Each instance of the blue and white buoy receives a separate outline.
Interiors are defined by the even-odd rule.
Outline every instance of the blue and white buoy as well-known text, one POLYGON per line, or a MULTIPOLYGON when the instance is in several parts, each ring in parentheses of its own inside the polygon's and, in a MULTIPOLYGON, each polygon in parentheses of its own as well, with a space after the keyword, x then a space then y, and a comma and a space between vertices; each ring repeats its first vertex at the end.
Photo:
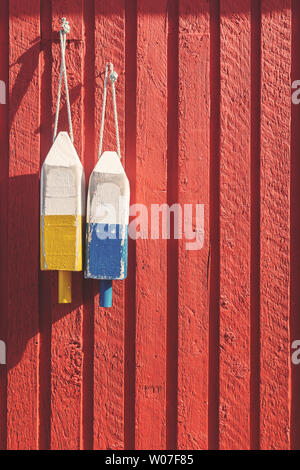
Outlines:
POLYGON ((86 258, 85 278, 100 279, 100 307, 112 307, 112 280, 124 280, 127 276, 129 204, 130 196, 129 182, 117 152, 105 151, 100 158, 90 177, 87 204, 86 258))

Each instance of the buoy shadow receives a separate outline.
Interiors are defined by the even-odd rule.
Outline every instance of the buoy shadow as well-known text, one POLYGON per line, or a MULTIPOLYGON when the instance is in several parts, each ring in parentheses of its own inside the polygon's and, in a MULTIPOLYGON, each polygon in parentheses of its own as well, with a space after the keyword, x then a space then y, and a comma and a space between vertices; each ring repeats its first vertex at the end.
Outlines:
POLYGON ((26 350, 26 357, 32 361, 38 363, 40 353, 45 356, 43 349, 50 345, 52 325, 64 317, 81 308, 83 304, 84 288, 83 272, 72 273, 72 304, 58 304, 58 272, 40 270, 40 251, 39 174, 35 174, 24 175, 8 178, 8 213, 7 228, 8 232, 7 247, 7 308, 0 312, 5 331, 0 332, 0 339, 6 342, 7 350, 7 370, 12 369, 20 362, 26 350))

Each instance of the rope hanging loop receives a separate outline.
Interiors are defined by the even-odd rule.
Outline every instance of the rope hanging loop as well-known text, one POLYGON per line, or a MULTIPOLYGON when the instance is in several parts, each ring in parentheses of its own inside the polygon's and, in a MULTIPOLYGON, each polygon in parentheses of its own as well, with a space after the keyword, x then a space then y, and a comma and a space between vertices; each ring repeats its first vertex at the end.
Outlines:
POLYGON ((115 84, 118 78, 118 75, 116 71, 114 71, 113 65, 111 62, 110 64, 106 64, 105 71, 104 87, 103 96, 103 102, 101 122, 100 133, 99 152, 98 156, 100 159, 102 152, 103 136, 105 116, 106 107, 107 93, 107 87, 108 71, 110 66, 110 71, 109 78, 111 82, 112 90, 113 106, 115 125, 116 134, 117 152, 120 159, 121 157, 119 132, 116 97, 115 84))
POLYGON ((62 18, 62 23, 60 33, 61 58, 61 64, 59 82, 57 101, 56 113, 55 118, 54 128, 53 143, 57 135, 58 123, 60 107, 62 80, 64 78, 66 98, 67 110, 69 126, 69 130, 70 136, 72 142, 74 141, 73 132, 71 112, 71 108, 69 94, 67 75, 66 64, 65 60, 66 46, 66 37, 69 32, 70 34, 70 27, 69 23, 66 18, 62 18))

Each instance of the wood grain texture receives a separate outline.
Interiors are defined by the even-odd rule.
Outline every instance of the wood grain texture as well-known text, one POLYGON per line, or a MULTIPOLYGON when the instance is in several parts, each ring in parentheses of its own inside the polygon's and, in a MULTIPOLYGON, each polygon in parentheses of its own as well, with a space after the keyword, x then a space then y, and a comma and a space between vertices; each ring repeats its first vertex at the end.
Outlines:
MULTIPOLYGON (((82 295, 82 272, 72 274, 72 304, 60 305, 56 303, 58 283, 57 275, 52 290, 52 325, 51 348, 51 449, 79 449, 81 444, 81 424, 82 370, 83 355, 82 346, 82 328, 83 318, 82 295)), ((74 13, 69 12, 68 19, 71 29, 67 39, 66 60, 72 115, 74 138, 74 146, 82 162, 83 140, 83 120, 82 116, 83 100, 82 84, 83 80, 83 25, 82 21, 83 5, 82 0, 75 0, 74 5, 74 13)), ((52 77, 53 115, 55 110, 60 64, 60 45, 58 39, 58 34, 68 1, 52 0, 52 54, 53 60, 52 77)), ((65 95, 63 92, 62 101, 59 124, 59 130, 68 130, 68 125, 65 101, 65 95)))
MULTIPOLYGON (((299 109, 291 106, 291 79, 300 80, 298 51, 300 11, 297 0, 108 0, 2 0, 0 20, 0 81, 9 78, 9 109, 0 103, 0 222, 0 339, 7 342, 7 367, 0 365, 0 449, 203 449, 210 448, 231 449, 280 449, 299 448, 298 366, 290 366, 290 344, 299 334, 298 200, 299 190, 299 109), (67 48, 67 66, 76 147, 88 179, 97 159, 105 63, 112 61, 119 76, 116 86, 122 154, 132 193, 131 202, 144 203, 151 213, 151 204, 193 203, 193 229, 196 225, 195 204, 204 204, 204 246, 198 251, 186 251, 187 240, 129 240, 128 282, 116 281, 112 309, 99 309, 98 280, 83 280, 82 273, 73 274, 73 304, 61 306, 57 305, 57 272, 39 272, 39 171, 51 146, 60 64, 59 30, 62 16, 66 16, 71 26, 67 48)), ((110 83, 109 85, 103 150, 116 150, 110 83)), ((63 89, 59 130, 69 130, 63 89)))
POLYGON ((40 136, 37 131, 40 122, 39 81, 40 22, 39 17, 39 1, 29 1, 11 0, 9 4, 10 17, 9 30, 10 45, 9 50, 10 72, 9 76, 10 110, 9 116, 10 134, 8 205, 8 275, 9 317, 7 336, 7 365, 8 369, 7 386, 7 449, 36 449, 38 444, 37 426, 38 420, 38 312, 39 306, 38 277, 39 273, 38 264, 39 161, 40 136))
MULTIPOLYGON (((94 449, 124 449, 124 344, 125 286, 124 281, 114 281, 113 286, 113 307, 107 310, 98 307, 99 301, 97 295, 95 310, 94 338, 94 449)), ((118 75, 116 90, 122 161, 125 164, 124 139, 125 75, 125 21, 124 0, 113 1, 95 0, 95 32, 96 104, 95 124, 96 134, 96 151, 98 156, 99 135, 102 106, 105 63, 112 62, 118 75)), ((103 150, 116 150, 116 140, 111 87, 110 81, 108 81, 108 89, 103 146, 103 150)))
POLYGON ((221 0, 220 7, 220 164, 220 366, 219 370, 220 378, 219 391, 220 395, 219 412, 219 449, 248 449, 250 441, 250 248, 251 244, 250 227, 250 211, 251 155, 250 150, 251 96, 251 78, 250 61, 251 35, 250 0, 243 0, 239 4, 243 12, 233 14, 235 2, 231 0, 221 0))
POLYGON ((290 445, 290 379, 289 284, 290 254, 290 235, 289 231, 290 217, 289 211, 290 193, 290 141, 291 95, 290 73, 291 67, 291 2, 287 0, 262 0, 262 29, 261 58, 262 64, 261 87, 261 229, 260 237, 261 255, 260 275, 261 323, 261 340, 260 439, 261 449, 288 449, 290 445))
MULTIPOLYGON (((167 279, 166 263, 167 257, 167 245, 165 240, 137 239, 136 244, 137 267, 136 276, 137 287, 136 294, 136 401, 135 405, 136 423, 136 449, 164 449, 166 445, 166 351, 167 279)), ((137 100, 136 173, 136 200, 146 205, 150 214, 151 204, 162 204, 167 202, 167 163, 166 159, 167 145, 167 56, 166 1, 140 0, 138 4, 137 45, 137 100)))
POLYGON ((210 3, 210 99, 211 103, 210 130, 210 180, 209 184, 210 188, 209 213, 210 233, 210 255, 208 275, 209 289, 209 389, 208 416, 209 416, 208 425, 208 444, 210 450, 217 450, 219 445, 219 344, 220 340, 219 336, 220 304, 219 300, 220 296, 220 192, 220 157, 219 153, 220 135, 220 59, 219 55, 220 47, 220 6, 219 1, 210 3))
POLYGON ((210 89, 209 70, 210 50, 209 5, 208 0, 182 0, 179 5, 179 58, 178 71, 179 75, 178 130, 178 201, 183 209, 185 204, 193 204, 193 229, 195 230, 196 209, 195 204, 204 204, 204 244, 202 249, 189 250, 187 245, 191 242, 184 237, 179 241, 178 258, 178 449, 208 449, 208 356, 209 302, 208 279, 209 247, 209 189, 210 89))

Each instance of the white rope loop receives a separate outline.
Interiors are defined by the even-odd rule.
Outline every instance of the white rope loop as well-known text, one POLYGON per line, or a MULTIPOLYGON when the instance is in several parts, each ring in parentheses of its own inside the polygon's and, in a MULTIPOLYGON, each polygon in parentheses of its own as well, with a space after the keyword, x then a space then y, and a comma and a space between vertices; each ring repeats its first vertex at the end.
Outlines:
MULTIPOLYGON (((111 82, 112 88, 113 105, 115 125, 116 134, 117 152, 120 159, 121 157, 119 130, 118 122, 117 107, 116 99, 115 82, 117 81, 118 75, 116 71, 114 71, 112 62, 110 65, 110 73, 109 78, 111 82)), ((107 94, 107 84, 109 64, 106 64, 105 71, 104 87, 103 96, 103 102, 101 122, 100 130, 100 134, 99 151, 98 158, 100 158, 102 153, 103 137, 104 126, 106 106, 107 94)))
POLYGON ((62 26, 60 32, 61 59, 61 63, 59 83, 57 101, 56 113, 55 118, 54 129, 53 142, 55 141, 57 133, 59 116, 61 95, 62 80, 64 77, 65 87, 66 99, 69 127, 70 137, 72 142, 74 141, 72 123, 70 102, 68 85, 67 76, 66 64, 65 60, 66 44, 66 36, 70 31, 70 27, 68 22, 66 18, 62 18, 62 26))
POLYGON ((105 73, 104 86, 103 95, 103 99, 102 114, 101 118, 100 135, 99 149, 98 158, 100 158, 102 153, 103 137, 104 126, 105 116, 106 105, 107 93, 107 85, 108 71, 108 67, 106 64, 105 73))

